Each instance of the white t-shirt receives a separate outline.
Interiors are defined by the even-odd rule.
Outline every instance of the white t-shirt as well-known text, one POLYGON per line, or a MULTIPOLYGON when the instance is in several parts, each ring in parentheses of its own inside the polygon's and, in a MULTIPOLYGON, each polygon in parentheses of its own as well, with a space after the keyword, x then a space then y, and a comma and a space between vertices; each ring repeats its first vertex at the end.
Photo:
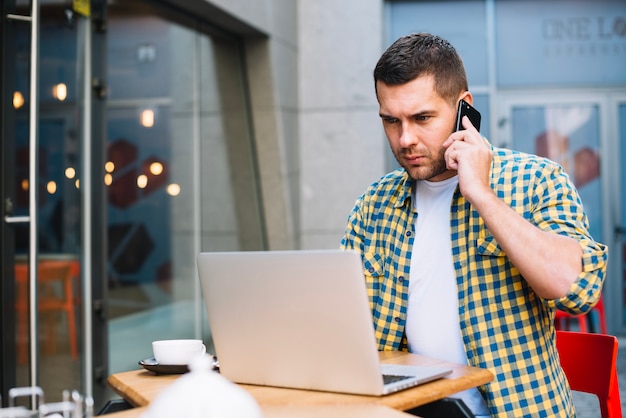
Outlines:
MULTIPOLYGON (((452 259, 450 231, 450 213, 451 201, 459 179, 455 177, 439 182, 417 181, 414 201, 418 212, 415 228, 415 242, 412 251, 407 319, 405 329, 409 351, 420 354, 456 363, 467 364, 467 358, 461 336, 458 314, 458 298, 456 278, 452 259)), ((453 397, 461 398, 475 415, 489 415, 486 403, 476 388, 453 395, 453 397)))

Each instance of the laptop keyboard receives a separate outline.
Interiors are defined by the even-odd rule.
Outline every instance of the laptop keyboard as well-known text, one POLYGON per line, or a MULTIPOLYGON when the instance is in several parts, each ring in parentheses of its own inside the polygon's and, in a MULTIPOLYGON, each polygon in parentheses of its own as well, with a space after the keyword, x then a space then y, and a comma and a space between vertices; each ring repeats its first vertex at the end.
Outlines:
POLYGON ((411 378, 412 376, 392 375, 384 374, 383 376, 383 380, 384 384, 394 383, 395 382, 411 378))

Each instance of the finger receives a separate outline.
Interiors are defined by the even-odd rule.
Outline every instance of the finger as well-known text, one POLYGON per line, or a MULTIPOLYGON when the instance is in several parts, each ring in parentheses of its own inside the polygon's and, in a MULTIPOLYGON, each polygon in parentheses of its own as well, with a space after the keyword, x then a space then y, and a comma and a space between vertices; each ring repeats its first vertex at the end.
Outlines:
POLYGON ((449 148, 454 142, 459 141, 463 141, 464 137, 464 135, 463 131, 458 131, 453 133, 446 139, 442 145, 446 148, 449 148))
POLYGON ((478 131, 471 122, 468 116, 463 116, 462 120, 461 122, 466 131, 478 133, 478 131))
POLYGON ((459 165, 457 160, 451 158, 446 161, 446 165, 447 169, 452 170, 458 170, 459 165))
POLYGON ((467 116, 463 116, 461 123, 463 124, 464 129, 454 132, 447 138, 442 145, 447 148, 457 141, 467 141, 475 143, 481 138, 480 134, 472 124, 467 116))
POLYGON ((458 152, 459 151, 454 148, 451 147, 446 150, 444 156, 446 163, 447 168, 450 169, 456 170, 458 167, 458 152))

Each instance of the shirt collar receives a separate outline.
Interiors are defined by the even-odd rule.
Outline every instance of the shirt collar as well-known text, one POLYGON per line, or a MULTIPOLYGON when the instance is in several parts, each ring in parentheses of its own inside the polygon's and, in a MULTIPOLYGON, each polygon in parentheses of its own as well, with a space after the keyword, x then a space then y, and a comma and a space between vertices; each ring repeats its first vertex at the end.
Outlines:
POLYGON ((406 170, 402 169, 402 175, 400 180, 399 185, 392 199, 394 208, 398 208, 411 203, 415 181, 411 179, 406 170))

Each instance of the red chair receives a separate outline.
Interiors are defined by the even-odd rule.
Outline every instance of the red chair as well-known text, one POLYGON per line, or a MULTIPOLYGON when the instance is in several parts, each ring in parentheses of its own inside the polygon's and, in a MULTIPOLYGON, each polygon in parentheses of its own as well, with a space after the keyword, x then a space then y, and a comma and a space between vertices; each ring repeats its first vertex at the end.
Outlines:
POLYGON ((556 311, 555 318, 555 325, 558 330, 563 330, 570 331, 570 320, 577 320, 578 322, 580 332, 588 332, 587 320, 589 315, 595 311, 598 315, 600 330, 601 334, 607 334, 605 314, 603 303, 603 297, 600 297, 598 302, 586 315, 572 315, 562 311, 556 311))
POLYGON ((618 351, 618 342, 616 337, 608 335, 582 332, 557 331, 556 343, 562 367, 572 390, 594 394, 598 397, 602 418, 622 418, 620 394, 618 385, 617 368, 616 364, 618 351))
MULTIPOLYGON (((39 262, 39 301, 38 312, 51 312, 62 311, 67 315, 68 330, 71 354, 72 358, 76 360, 78 356, 77 330, 74 289, 74 278, 77 272, 73 262, 62 260, 44 260, 39 262)), ((16 307, 18 321, 18 360, 21 365, 27 362, 27 345, 28 289, 28 266, 24 263, 15 263, 15 277, 17 286, 16 307)), ((46 352, 52 354, 56 351, 56 322, 53 316, 48 315, 46 323, 47 337, 46 352)))

